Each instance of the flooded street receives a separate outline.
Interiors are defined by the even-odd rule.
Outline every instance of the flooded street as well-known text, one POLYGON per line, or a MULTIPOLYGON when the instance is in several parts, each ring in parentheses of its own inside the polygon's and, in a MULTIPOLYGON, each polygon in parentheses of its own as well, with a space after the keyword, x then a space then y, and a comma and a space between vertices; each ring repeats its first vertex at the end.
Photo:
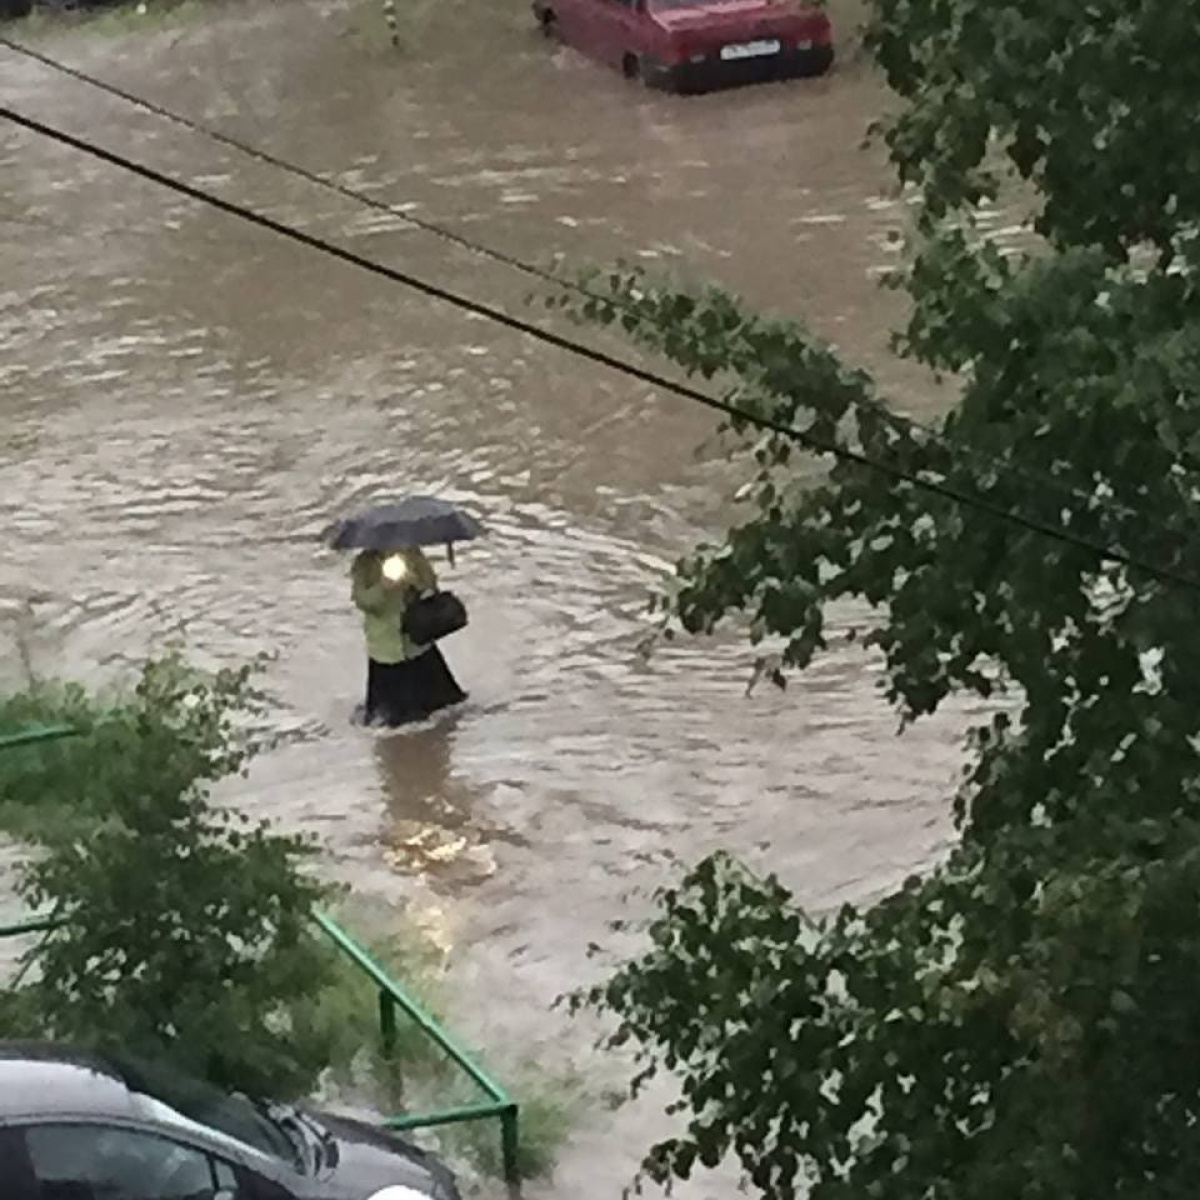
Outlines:
MULTIPOLYGON (((0 128, 0 506, 10 538, 0 566, 4 684, 19 683, 17 636, 25 628, 40 673, 107 680, 177 635, 211 664, 271 651, 280 743, 237 794, 257 811, 322 838, 328 873, 369 897, 408 902, 449 949, 452 1025, 479 1046, 500 1079, 577 1068, 597 1093, 623 1079, 625 1065, 594 1056, 591 1028, 548 1009, 554 998, 638 945, 608 935, 607 921, 646 910, 636 894, 720 845, 774 870, 816 907, 885 888, 938 852, 957 760, 955 715, 895 739, 896 721, 876 692, 877 666, 856 649, 837 647, 785 692, 745 693, 752 653, 739 639, 681 642, 644 665, 637 655, 648 593, 698 538, 719 533, 739 470, 698 448, 714 430, 711 414, 462 314, 11 128, 0 128), (366 665, 343 562, 316 543, 328 520, 363 502, 405 491, 437 491, 481 514, 490 536, 463 550, 449 580, 472 607, 472 625, 445 647, 471 703, 435 728, 383 738, 350 725, 366 665)), ((885 94, 864 68, 852 64, 819 81, 687 100, 648 93, 537 38, 523 0, 484 9, 420 9, 399 56, 381 44, 370 9, 262 4, 120 37, 81 30, 44 36, 38 45, 109 80, 517 256, 603 265, 621 257, 724 282, 758 305, 795 314, 882 376, 906 411, 932 411, 926 381, 887 358, 887 334, 903 310, 875 285, 903 216, 880 155, 858 147, 885 94)), ((414 273, 525 315, 529 280, 330 193, 276 172, 0 50, 1 102, 414 273)), ((657 1094, 637 1109, 588 1105, 553 1179, 528 1194, 592 1200, 617 1196, 651 1139, 670 1130, 657 1094)), ((687 1198, 731 1193, 724 1176, 679 1190, 687 1198)), ((622 342, 585 330, 584 338, 626 352, 622 342)))

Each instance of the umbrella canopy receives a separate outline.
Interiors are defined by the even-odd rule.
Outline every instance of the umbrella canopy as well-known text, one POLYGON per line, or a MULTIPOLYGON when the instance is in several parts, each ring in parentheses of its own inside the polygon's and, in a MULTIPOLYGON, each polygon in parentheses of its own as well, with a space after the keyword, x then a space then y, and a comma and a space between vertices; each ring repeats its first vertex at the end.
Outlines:
POLYGON ((351 549, 389 550, 405 546, 449 545, 457 541, 473 540, 482 534, 482 527, 475 519, 447 501, 428 496, 411 496, 397 502, 380 505, 334 524, 325 531, 324 538, 332 548, 340 550, 351 549))

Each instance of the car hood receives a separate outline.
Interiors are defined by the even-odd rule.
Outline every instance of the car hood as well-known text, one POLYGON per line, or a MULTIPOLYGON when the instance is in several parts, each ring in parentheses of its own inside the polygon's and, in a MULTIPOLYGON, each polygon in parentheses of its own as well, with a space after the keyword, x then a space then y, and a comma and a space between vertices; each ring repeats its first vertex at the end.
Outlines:
POLYGON ((807 11, 766 0, 723 0, 716 3, 698 3, 694 6, 649 12, 651 20, 667 33, 677 33, 739 30, 752 33, 760 28, 774 30, 805 27, 814 33, 825 28, 828 19, 823 12, 807 11))
POLYGON ((309 1114, 337 1140, 338 1160, 335 1168, 323 1173, 324 1182, 335 1187, 337 1197, 349 1200, 368 1200, 373 1193, 389 1185, 402 1185, 416 1189, 436 1200, 458 1200, 458 1191, 452 1174, 431 1155, 395 1134, 352 1118, 322 1111, 309 1114))

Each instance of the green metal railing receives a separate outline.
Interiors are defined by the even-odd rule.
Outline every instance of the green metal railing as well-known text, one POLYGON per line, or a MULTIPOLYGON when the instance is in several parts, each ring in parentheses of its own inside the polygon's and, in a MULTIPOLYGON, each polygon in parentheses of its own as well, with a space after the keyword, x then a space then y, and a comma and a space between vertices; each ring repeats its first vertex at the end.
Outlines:
MULTIPOLYGON (((377 990, 380 1039, 385 1058, 394 1053, 397 1035, 397 1010, 402 1010, 474 1083, 488 1098, 485 1102, 448 1107, 425 1113, 404 1113, 383 1118, 383 1125, 399 1131, 448 1125, 492 1118, 499 1121, 504 1177, 514 1187, 519 1181, 519 1104, 496 1082, 406 990, 349 934, 327 914, 317 912, 315 922, 336 948, 370 979, 377 990)), ((0 750, 72 735, 77 731, 68 726, 44 726, 0 737, 0 750)), ((0 939, 51 931, 59 923, 52 915, 43 915, 0 926, 0 939)))
POLYGON ((0 940, 13 937, 51 931, 58 923, 53 917, 43 916, 23 920, 5 925, 0 925, 0 940))
POLYGON ((498 1119, 500 1126, 505 1181, 511 1184, 518 1183, 519 1106, 509 1093, 484 1070, 401 985, 391 978, 369 953, 326 914, 317 913, 316 922, 337 946, 378 988, 380 1034, 385 1055, 391 1054, 395 1046, 397 1009, 402 1009, 489 1098, 487 1102, 450 1107, 420 1114, 403 1114, 384 1118, 384 1124, 393 1129, 400 1130, 447 1125, 482 1119, 498 1119))
POLYGON ((67 737, 76 735, 78 731, 73 727, 68 725, 30 727, 12 734, 0 735, 0 750, 22 746, 37 742, 67 737))

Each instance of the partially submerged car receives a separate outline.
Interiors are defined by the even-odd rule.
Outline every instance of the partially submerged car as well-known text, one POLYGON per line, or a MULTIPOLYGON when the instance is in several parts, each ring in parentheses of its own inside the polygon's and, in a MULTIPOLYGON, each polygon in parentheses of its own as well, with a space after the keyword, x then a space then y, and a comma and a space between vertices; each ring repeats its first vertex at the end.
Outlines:
POLYGON ((698 92, 745 83, 825 74, 834 59, 832 24, 824 10, 805 3, 786 0, 533 0, 533 11, 542 31, 650 86, 678 92, 698 92))
POLYGON ((39 1043, 0 1043, 0 1195, 5 1200, 105 1200, 110 1197, 167 1200, 460 1200, 454 1176, 437 1159, 397 1136, 358 1121, 232 1094, 159 1065, 39 1043))

